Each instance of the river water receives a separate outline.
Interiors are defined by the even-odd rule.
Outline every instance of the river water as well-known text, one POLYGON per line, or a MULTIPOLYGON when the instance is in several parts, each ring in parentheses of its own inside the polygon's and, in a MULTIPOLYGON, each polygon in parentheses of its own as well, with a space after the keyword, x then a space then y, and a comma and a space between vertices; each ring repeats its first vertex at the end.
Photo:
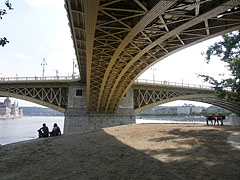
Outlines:
MULTIPOLYGON (((57 123, 63 133, 64 121, 64 117, 38 116, 34 116, 32 117, 26 117, 11 119, 0 119, 0 144, 3 145, 21 141, 34 139, 38 138, 38 134, 37 130, 41 127, 43 123, 46 123, 50 131, 51 131, 54 123, 57 123)), ((136 123, 138 124, 145 123, 193 123, 204 124, 206 123, 203 117, 202 118, 196 117, 189 117, 183 118, 175 117, 169 118, 171 117, 142 117, 136 119, 136 123)), ((228 124, 230 122, 226 121, 225 120, 224 124, 228 124)))
POLYGON ((11 119, 0 119, 0 144, 3 145, 20 141, 28 140, 38 138, 38 134, 37 130, 42 127, 42 123, 46 123, 49 129, 49 131, 51 131, 54 123, 57 123, 61 130, 62 132, 63 130, 64 122, 64 118, 63 116, 59 117, 55 117, 47 116, 48 117, 42 116, 35 116, 31 117, 26 117, 11 119))

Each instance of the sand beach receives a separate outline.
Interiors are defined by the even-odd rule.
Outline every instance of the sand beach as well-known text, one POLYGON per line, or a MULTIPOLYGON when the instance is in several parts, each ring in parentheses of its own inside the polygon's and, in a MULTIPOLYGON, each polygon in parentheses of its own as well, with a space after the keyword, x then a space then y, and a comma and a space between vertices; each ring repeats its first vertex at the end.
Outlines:
POLYGON ((168 180, 172 179, 177 180, 189 179, 200 180, 213 179, 222 180, 240 180, 240 148, 238 143, 238 139, 240 135, 240 126, 208 126, 201 124, 136 124, 123 126, 107 128, 92 132, 76 134, 68 136, 64 135, 57 137, 43 139, 39 139, 0 146, 0 180, 30 180, 34 179, 79 180, 122 180, 126 179, 133 180, 168 180))

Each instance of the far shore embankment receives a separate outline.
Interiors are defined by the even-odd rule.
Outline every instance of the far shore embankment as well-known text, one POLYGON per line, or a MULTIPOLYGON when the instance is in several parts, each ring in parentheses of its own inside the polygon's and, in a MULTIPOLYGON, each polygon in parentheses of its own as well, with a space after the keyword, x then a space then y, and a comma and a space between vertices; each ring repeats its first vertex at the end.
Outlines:
POLYGON ((25 117, 29 117, 27 116, 12 116, 8 117, 0 116, 0 120, 11 119, 15 119, 25 117))

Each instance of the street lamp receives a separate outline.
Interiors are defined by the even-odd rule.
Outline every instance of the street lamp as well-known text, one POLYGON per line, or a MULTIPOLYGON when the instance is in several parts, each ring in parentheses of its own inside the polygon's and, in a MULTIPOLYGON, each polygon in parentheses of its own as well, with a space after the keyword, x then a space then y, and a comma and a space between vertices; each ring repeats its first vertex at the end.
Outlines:
POLYGON ((77 66, 77 62, 76 64, 75 59, 73 59, 73 71, 72 75, 73 77, 75 73, 74 70, 77 66))
POLYGON ((45 58, 44 58, 42 63, 40 64, 43 66, 43 70, 42 77, 44 78, 45 67, 47 64, 45 60, 45 58))
POLYGON ((155 76, 154 71, 157 69, 153 67, 151 69, 153 72, 153 82, 155 82, 155 76))
POLYGON ((54 70, 56 71, 56 77, 58 78, 59 71, 58 70, 54 70))

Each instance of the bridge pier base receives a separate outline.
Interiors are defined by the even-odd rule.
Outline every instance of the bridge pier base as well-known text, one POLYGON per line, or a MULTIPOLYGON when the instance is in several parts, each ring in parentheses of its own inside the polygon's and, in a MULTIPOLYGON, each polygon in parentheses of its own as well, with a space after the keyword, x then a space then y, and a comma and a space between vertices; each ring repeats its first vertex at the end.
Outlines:
POLYGON ((240 116, 239 116, 235 114, 234 114, 230 116, 230 124, 233 125, 240 125, 240 116))
POLYGON ((68 107, 66 110, 65 115, 64 130, 64 134, 72 134, 76 133, 93 131, 97 129, 108 127, 123 125, 130 124, 135 124, 136 115, 133 106, 133 92, 134 91, 130 90, 123 99, 120 105, 118 112, 114 113, 104 113, 86 112, 86 91, 84 86, 82 87, 72 87, 69 89, 68 102, 68 107))
POLYGON ((65 134, 72 134, 76 133, 93 131, 97 129, 108 127, 130 124, 136 123, 135 122, 135 113, 130 109, 122 109, 118 111, 118 112, 114 114, 96 113, 86 113, 86 109, 68 108, 65 114, 64 133, 65 134))

